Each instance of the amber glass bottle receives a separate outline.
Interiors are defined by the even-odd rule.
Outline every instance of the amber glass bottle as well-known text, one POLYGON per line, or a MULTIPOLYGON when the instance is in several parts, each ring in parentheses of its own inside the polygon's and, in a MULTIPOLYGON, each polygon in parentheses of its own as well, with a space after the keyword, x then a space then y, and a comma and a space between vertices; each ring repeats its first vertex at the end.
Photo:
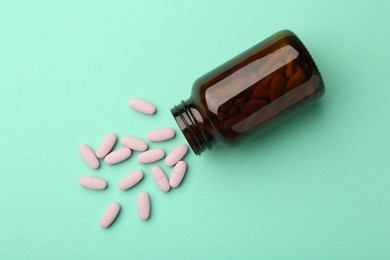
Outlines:
POLYGON ((324 84, 319 71, 311 56, 299 38, 291 31, 285 30, 277 33, 206 74, 195 81, 190 98, 171 109, 172 114, 194 152, 198 155, 207 149, 210 149, 215 142, 228 144, 236 142, 249 132, 257 132, 282 119, 302 105, 307 104, 323 95, 324 91, 324 84))

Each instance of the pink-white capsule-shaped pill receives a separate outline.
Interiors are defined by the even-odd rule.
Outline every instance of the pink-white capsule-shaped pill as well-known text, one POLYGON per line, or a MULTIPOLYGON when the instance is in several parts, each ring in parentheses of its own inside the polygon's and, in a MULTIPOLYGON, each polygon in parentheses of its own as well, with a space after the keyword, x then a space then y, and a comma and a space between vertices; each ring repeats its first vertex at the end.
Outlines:
POLYGON ((106 228, 110 226, 114 221, 118 215, 120 210, 120 205, 117 203, 113 203, 111 204, 110 204, 103 214, 99 222, 99 224, 102 228, 106 228))
POLYGON ((183 179, 186 171, 187 166, 185 162, 183 161, 179 161, 175 166, 170 177, 169 181, 169 185, 173 188, 175 188, 179 186, 183 179))
POLYGON ((95 154, 94 153, 87 145, 84 144, 79 147, 79 151, 82 158, 88 166, 89 166, 93 169, 95 169, 99 168, 100 165, 98 160, 95 154))
POLYGON ((121 162, 125 160, 131 156, 131 150, 128 148, 122 148, 109 153, 105 158, 105 163, 110 164, 115 164, 121 162))
POLYGON ((175 136, 175 132, 174 129, 170 128, 162 128, 160 129, 154 130, 148 133, 147 135, 147 139, 152 142, 158 142, 167 140, 172 138, 175 136))
POLYGON ((96 156, 99 158, 104 158, 113 148, 117 140, 117 138, 115 134, 111 133, 104 138, 98 147, 96 151, 96 156))
POLYGON ((130 173, 123 178, 118 185, 118 186, 121 190, 125 190, 130 188, 132 187, 142 180, 144 176, 143 172, 141 170, 137 170, 130 173))
POLYGON ((165 151, 159 148, 157 148, 155 149, 149 150, 139 154, 137 158, 138 162, 144 164, 154 162, 161 159, 165 156, 165 151))
POLYGON ((107 183, 104 179, 92 176, 82 176, 81 178, 80 176, 79 183, 80 185, 86 188, 100 190, 104 189, 107 187, 107 183))
POLYGON ((147 150, 148 146, 146 142, 142 140, 135 137, 129 136, 123 136, 120 141, 122 144, 123 145, 131 149, 132 150, 140 151, 144 151, 147 150))
POLYGON ((170 187, 168 180, 163 170, 158 166, 153 166, 152 169, 152 175, 157 185, 160 189, 161 191, 165 192, 169 191, 170 187))
POLYGON ((128 103, 130 107, 142 113, 149 114, 154 114, 156 111, 156 107, 152 104, 144 100, 137 98, 131 98, 128 103))
POLYGON ((147 192, 140 192, 138 198, 138 210, 139 218, 142 220, 146 220, 149 218, 150 214, 150 200, 147 192))
POLYGON ((181 144, 172 150, 168 155, 165 160, 165 164, 168 166, 173 166, 185 156, 188 150, 187 146, 185 144, 181 144))

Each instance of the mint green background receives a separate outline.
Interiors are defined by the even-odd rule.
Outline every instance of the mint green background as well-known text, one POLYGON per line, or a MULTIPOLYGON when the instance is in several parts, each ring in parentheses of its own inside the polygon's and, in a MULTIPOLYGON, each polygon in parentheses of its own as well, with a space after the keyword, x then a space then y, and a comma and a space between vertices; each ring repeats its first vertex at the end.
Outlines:
MULTIPOLYGON (((390 88, 389 83, 390 1, 367 1, 366 5, 353 1, 156 1, 28 1, 0 0, 0 179, 0 259, 390 259, 390 222, 389 112, 390 88), (144 137, 149 130, 161 127, 177 127, 169 111, 171 107, 189 96, 192 83, 198 77, 275 32, 286 28, 294 30, 306 44, 322 72, 328 90, 321 101, 248 145, 234 149, 216 148, 198 157, 190 153, 186 158, 190 168, 181 187, 166 194, 158 190, 150 175, 150 165, 140 167, 134 157, 125 162, 114 166, 103 165, 97 172, 90 169, 79 159, 78 146, 85 142, 95 149, 103 137, 110 132, 144 137), (122 204, 122 212, 113 226, 105 231, 98 226, 98 220, 105 209, 113 200, 122 204), (144 97, 157 104, 158 112, 155 116, 146 116, 129 109, 126 101, 132 97, 144 97), (124 192, 116 187, 122 176, 139 167, 147 172, 145 179, 134 189, 124 192), (152 204, 152 216, 149 222, 139 221, 137 214, 137 194, 141 191, 149 191, 152 204), (108 179, 109 187, 104 191, 85 190, 77 184, 78 178, 84 175, 95 175, 108 179)), ((179 131, 176 139, 152 146, 169 150, 185 140, 179 131)))

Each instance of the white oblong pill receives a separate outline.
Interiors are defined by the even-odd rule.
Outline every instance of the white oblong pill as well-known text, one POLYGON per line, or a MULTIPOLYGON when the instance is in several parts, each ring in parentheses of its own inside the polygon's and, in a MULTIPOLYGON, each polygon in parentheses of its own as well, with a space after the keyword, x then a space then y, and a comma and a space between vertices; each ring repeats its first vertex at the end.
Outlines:
POLYGON ((173 188, 175 188, 179 186, 183 179, 186 171, 187 166, 185 162, 183 161, 179 161, 174 168, 170 177, 169 181, 169 185, 173 188))
POLYGON ((157 185, 160 189, 161 191, 165 192, 169 191, 170 187, 168 180, 163 170, 158 166, 153 166, 152 169, 152 175, 157 185))
POLYGON ((123 178, 118 185, 118 186, 121 190, 125 190, 130 188, 132 187, 142 180, 144 176, 143 172, 141 170, 137 170, 130 173, 123 178))
POLYGON ((162 129, 157 129, 152 131, 147 134, 147 138, 149 141, 156 142, 164 141, 172 138, 175 136, 175 132, 174 129, 170 128, 160 128, 162 129))
POLYGON ((125 160, 131 156, 131 150, 128 148, 122 148, 109 153, 105 158, 105 163, 110 164, 115 164, 121 162, 125 160))
POLYGON ((137 98, 131 98, 128 102, 130 107, 142 113, 149 114, 154 114, 156 111, 156 107, 152 104, 151 103, 141 99, 137 98))
POLYGON ((113 148, 117 140, 117 138, 115 134, 111 133, 104 138, 98 147, 96 151, 96 156, 99 158, 104 158, 113 148))
POLYGON ((157 148, 155 149, 149 150, 139 154, 137 158, 138 162, 144 164, 154 162, 161 159, 165 156, 165 151, 159 148, 157 148))
POLYGON ((165 164, 168 166, 173 166, 185 156, 188 150, 187 146, 185 144, 181 144, 172 150, 166 158, 165 160, 165 164))
POLYGON ((107 187, 107 183, 104 179, 92 176, 82 176, 81 178, 80 176, 79 183, 80 185, 86 188, 100 190, 104 189, 107 187))
POLYGON ((150 214, 150 200, 147 192, 140 192, 138 198, 138 210, 139 218, 142 220, 146 220, 149 218, 150 214))
POLYGON ((106 228, 110 226, 114 221, 118 215, 120 210, 120 206, 119 203, 113 203, 111 204, 110 204, 103 214, 99 222, 99 224, 102 228, 106 228))
POLYGON ((139 151, 143 151, 147 150, 148 146, 146 142, 138 138, 130 136, 123 136, 120 141, 122 144, 123 145, 133 150, 139 151))
POLYGON ((82 158, 88 166, 89 166, 93 169, 95 169, 99 168, 100 165, 98 160, 95 154, 94 153, 87 145, 83 144, 79 147, 79 151, 82 158))

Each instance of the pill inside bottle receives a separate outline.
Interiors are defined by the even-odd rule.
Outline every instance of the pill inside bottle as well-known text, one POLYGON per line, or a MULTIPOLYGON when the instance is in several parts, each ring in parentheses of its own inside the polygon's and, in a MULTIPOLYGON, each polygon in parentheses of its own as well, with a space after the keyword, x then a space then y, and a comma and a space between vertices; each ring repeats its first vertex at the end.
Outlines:
POLYGON ((171 109, 172 114, 195 154, 199 155, 207 149, 211 149, 214 144, 235 144, 245 136, 254 136, 271 128, 286 118, 299 108, 311 103, 316 100, 324 94, 324 83, 321 75, 313 59, 299 38, 291 31, 285 30, 276 33, 201 77, 195 81, 190 98, 171 109))

